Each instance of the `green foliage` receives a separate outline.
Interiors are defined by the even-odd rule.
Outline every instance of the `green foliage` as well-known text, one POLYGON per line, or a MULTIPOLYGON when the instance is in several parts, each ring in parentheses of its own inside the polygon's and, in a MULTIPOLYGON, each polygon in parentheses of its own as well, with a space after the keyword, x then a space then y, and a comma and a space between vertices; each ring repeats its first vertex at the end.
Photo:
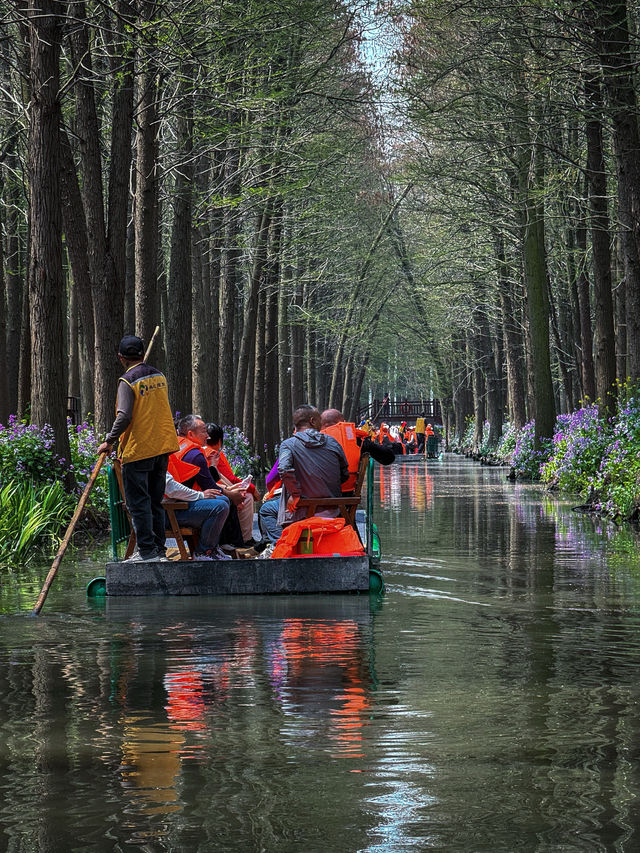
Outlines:
POLYGON ((546 442, 541 449, 535 450, 535 421, 531 420, 518 432, 515 448, 510 462, 517 476, 525 479, 538 480, 540 476, 541 467, 546 463, 550 455, 551 441, 546 442))
MULTIPOLYGON (((92 424, 85 422, 79 425, 68 424, 71 459, 70 469, 74 473, 78 494, 82 493, 90 477, 98 456, 97 449, 100 443, 92 424)), ((107 518, 109 510, 109 493, 107 472, 103 469, 98 476, 93 487, 88 503, 88 507, 93 513, 107 518)))
POLYGON ((547 486, 555 486, 564 491, 579 494, 586 497, 591 491, 610 438, 610 432, 600 418, 597 405, 592 405, 577 410, 570 414, 557 416, 551 456, 541 469, 541 479, 547 486))
POLYGON ((34 553, 34 548, 44 548, 54 545, 60 530, 70 520, 75 504, 75 498, 66 492, 60 482, 45 484, 34 486, 27 480, 13 480, 5 483, 0 490, 0 563, 7 564, 27 561, 34 553))
POLYGON ((613 421, 611 432, 595 482, 595 489, 597 496, 595 507, 604 514, 616 519, 628 519, 637 515, 640 504, 640 394, 637 388, 625 387, 622 391, 618 411, 613 421))
POLYGON ((503 426, 503 432, 495 452, 497 457, 505 463, 511 464, 512 456, 515 451, 518 434, 517 431, 512 424, 508 423, 503 426))
POLYGON ((54 447, 55 442, 52 428, 46 424, 43 428, 18 420, 15 415, 11 415, 6 426, 0 424, 0 481, 4 482, 26 478, 36 483, 46 483, 54 481, 62 476, 64 472, 63 464, 56 454, 54 447))
POLYGON ((260 467, 260 457, 253 454, 252 449, 247 439, 241 430, 234 426, 223 426, 224 436, 223 451, 235 475, 240 477, 244 477, 251 473, 255 476, 259 473, 260 467))

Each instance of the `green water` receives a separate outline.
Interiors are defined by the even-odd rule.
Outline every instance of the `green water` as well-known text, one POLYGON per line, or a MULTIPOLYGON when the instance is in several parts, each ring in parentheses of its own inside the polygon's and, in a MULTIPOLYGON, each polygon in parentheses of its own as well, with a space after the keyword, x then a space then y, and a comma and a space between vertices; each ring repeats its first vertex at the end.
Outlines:
POLYGON ((0 851, 369 851, 635 851, 640 849, 640 679, 640 562, 634 537, 571 511, 571 504, 544 498, 535 487, 506 483, 503 470, 483 468, 456 456, 441 461, 401 464, 376 472, 376 519, 380 527, 387 592, 382 602, 363 596, 117 600, 91 605, 83 588, 108 556, 106 546, 65 561, 39 619, 27 616, 49 565, 3 574, 0 601, 0 851))

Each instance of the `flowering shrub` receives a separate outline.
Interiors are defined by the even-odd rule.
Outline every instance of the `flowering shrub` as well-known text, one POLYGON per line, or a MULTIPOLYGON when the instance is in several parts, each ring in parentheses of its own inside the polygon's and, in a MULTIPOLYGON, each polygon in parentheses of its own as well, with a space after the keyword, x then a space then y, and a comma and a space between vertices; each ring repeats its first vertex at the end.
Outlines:
POLYGON ((550 441, 543 443, 543 447, 538 450, 534 450, 535 440, 535 421, 531 420, 518 433, 511 462, 517 476, 534 480, 539 479, 541 468, 548 459, 550 452, 550 441))
POLYGON ((240 477, 244 477, 251 473, 254 477, 258 475, 260 470, 260 457, 253 454, 252 449, 246 437, 238 427, 232 426, 223 426, 224 435, 223 448, 224 453, 235 475, 240 477))
MULTIPOLYGON (((57 456, 54 449, 54 436, 52 428, 46 423, 42 428, 19 420, 15 415, 10 415, 7 425, 0 425, 0 482, 4 484, 12 482, 28 482, 35 487, 60 481, 64 478, 66 471, 72 471, 76 479, 78 494, 83 491, 97 458, 98 441, 93 427, 87 423, 77 426, 68 423, 71 458, 69 462, 57 456)), ((108 486, 106 473, 100 472, 90 498, 90 505, 94 511, 108 513, 108 486)))
POLYGON ((19 421, 15 415, 9 415, 8 425, 0 425, 0 480, 4 483, 13 480, 27 479, 37 483, 49 483, 64 475, 63 463, 55 453, 53 429, 47 424, 42 428, 19 421))
POLYGON ((610 439, 610 433, 600 418, 597 405, 590 405, 565 415, 559 415, 556 420, 556 426, 550 458, 541 468, 541 480, 548 485, 558 486, 561 490, 586 496, 592 487, 610 439))
MULTIPOLYGON (((98 457, 97 449, 101 442, 96 435, 94 426, 86 422, 76 426, 68 419, 67 424, 68 428, 71 454, 71 463, 69 467, 75 474, 77 490, 80 495, 84 489, 98 457)), ((90 496, 89 505, 95 512, 108 514, 109 506, 109 491, 106 470, 103 468, 97 478, 90 496)))
POLYGON ((517 439, 517 432, 515 428, 512 424, 508 423, 503 426, 503 431, 495 452, 497 457, 506 463, 510 463, 512 455, 515 451, 517 439))
POLYGON ((615 418, 607 447, 604 453, 595 484, 595 489, 598 496, 595 505, 596 509, 614 518, 627 519, 634 515, 640 503, 640 395, 631 392, 627 400, 620 400, 619 410, 615 418))

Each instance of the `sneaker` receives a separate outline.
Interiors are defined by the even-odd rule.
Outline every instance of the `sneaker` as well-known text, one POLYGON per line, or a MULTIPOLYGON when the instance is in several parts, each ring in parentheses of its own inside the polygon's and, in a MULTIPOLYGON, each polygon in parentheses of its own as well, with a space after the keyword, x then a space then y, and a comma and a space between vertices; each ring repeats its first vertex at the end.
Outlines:
POLYGON ((213 559, 224 560, 231 560, 232 556, 224 551, 220 546, 216 546, 212 553, 213 559))
POLYGON ((205 554, 195 554, 194 557, 194 562, 209 561, 214 561, 216 558, 212 556, 205 554))
POLYGON ((141 560, 141 556, 138 550, 136 549, 129 557, 122 561, 129 563, 134 562, 138 562, 141 560))

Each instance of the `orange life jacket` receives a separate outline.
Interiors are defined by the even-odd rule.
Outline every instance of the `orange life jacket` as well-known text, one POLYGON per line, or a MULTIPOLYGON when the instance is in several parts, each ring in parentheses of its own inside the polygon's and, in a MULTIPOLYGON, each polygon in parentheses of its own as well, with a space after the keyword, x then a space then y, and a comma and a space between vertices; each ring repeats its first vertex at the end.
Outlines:
POLYGON ((343 448, 348 464, 349 477, 342 485, 342 493, 351 491, 355 488, 360 461, 361 450, 357 442, 357 432, 355 423, 343 422, 324 428, 322 432, 335 438, 343 448))
MULTIPOLYGON (((169 456, 168 471, 175 480, 183 484, 195 477, 200 472, 200 468, 196 465, 184 461, 183 457, 191 450, 195 448, 201 451, 205 450, 202 446, 183 437, 180 441, 180 449, 169 456)), ((194 482, 191 488, 197 491, 203 491, 198 483, 194 482)))
POLYGON ((277 479, 272 486, 267 492, 264 496, 263 501, 269 500, 275 497, 277 492, 282 488, 282 480, 277 479))
POLYGON ((364 554, 364 549, 355 530, 341 518, 330 519, 317 516, 300 520, 289 525, 284 529, 271 555, 272 559, 296 557, 312 557, 339 554, 345 556, 359 555, 364 554), (303 532, 308 529, 312 530, 313 540, 313 554, 300 555, 297 551, 298 542, 303 532))

